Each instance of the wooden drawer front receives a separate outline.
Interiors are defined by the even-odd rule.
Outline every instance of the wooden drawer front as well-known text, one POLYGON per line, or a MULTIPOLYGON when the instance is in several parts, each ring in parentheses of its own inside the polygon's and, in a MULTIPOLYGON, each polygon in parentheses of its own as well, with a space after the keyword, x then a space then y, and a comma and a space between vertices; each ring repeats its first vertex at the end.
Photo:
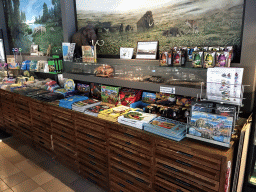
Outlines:
POLYGON ((38 114, 34 112, 31 112, 31 116, 33 120, 39 121, 43 123, 44 124, 50 124, 51 122, 50 117, 46 114, 40 113, 42 114, 38 114))
POLYGON ((193 172, 201 175, 215 180, 218 181, 220 177, 220 171, 207 167, 204 166, 192 161, 190 161, 184 158, 184 159, 181 158, 174 155, 172 156, 161 154, 156 153, 156 157, 157 161, 164 163, 167 162, 183 169, 187 169, 193 172))
POLYGON ((98 165, 105 167, 107 167, 107 159, 98 158, 98 156, 91 153, 86 152, 79 150, 78 151, 78 159, 81 161, 90 162, 90 161, 94 162, 98 165))
POLYGON ((70 150, 64 147, 60 144, 55 142, 54 145, 54 151, 57 156, 58 154, 67 156, 67 157, 72 159, 75 160, 77 159, 77 156, 75 152, 76 151, 70 150))
POLYGON ((118 164, 123 167, 127 170, 129 170, 129 173, 138 177, 140 177, 144 179, 149 181, 151 174, 151 168, 150 166, 146 166, 140 163, 133 160, 127 158, 123 155, 120 154, 118 150, 116 150, 110 149, 110 158, 111 162, 118 164))
POLYGON ((172 175, 176 175, 187 180, 189 180, 212 190, 214 190, 218 191, 219 187, 219 182, 215 180, 211 179, 196 173, 192 171, 188 168, 182 168, 179 166, 174 165, 168 162, 164 162, 156 158, 156 164, 157 172, 160 171, 165 171, 165 173, 171 176, 172 175))
POLYGON ((113 192, 130 192, 132 191, 119 185, 118 184, 111 181, 110 182, 110 191, 113 192))
POLYGON ((26 119, 30 121, 31 119, 30 111, 22 111, 18 109, 16 109, 16 116, 17 116, 21 118, 26 119))
POLYGON ((101 125, 90 123, 92 122, 86 121, 82 121, 76 120, 77 131, 78 130, 82 132, 85 130, 88 130, 103 134, 105 135, 105 127, 101 125))
POLYGON ((27 126, 31 126, 31 119, 28 117, 24 117, 21 115, 16 115, 17 122, 20 123, 26 124, 27 126))
POLYGON ((51 133, 47 132, 36 127, 33 127, 33 135, 36 135, 41 137, 45 139, 46 140, 52 141, 51 140, 51 133))
POLYGON ((1 100, 6 101, 13 102, 14 100, 13 93, 4 92, 6 93, 2 94, 1 95, 1 100))
POLYGON ((148 167, 151 167, 153 158, 147 155, 145 155, 139 152, 129 148, 123 146, 112 142, 110 142, 110 149, 115 151, 120 154, 124 157, 131 160, 136 161, 134 162, 148 167))
POLYGON ((29 104, 25 105, 19 104, 21 103, 16 103, 16 109, 19 109, 21 111, 25 111, 29 112, 30 110, 29 104))
POLYGON ((86 178, 88 180, 96 185, 97 185, 103 188, 104 189, 108 189, 108 184, 107 180, 102 179, 102 177, 101 177, 91 169, 89 167, 89 169, 85 166, 80 164, 80 174, 86 178))
POLYGON ((30 99, 30 106, 31 110, 41 112, 45 112, 46 110, 47 112, 46 107, 44 104, 37 102, 31 101, 30 99))
POLYGON ((88 130, 84 130, 83 132, 78 131, 77 134, 77 138, 87 141, 91 141, 91 142, 95 143, 95 145, 105 146, 106 144, 106 136, 102 134, 98 133, 88 130))
POLYGON ((5 100, 2 104, 2 109, 4 110, 15 111, 15 107, 14 103, 10 103, 6 101, 5 100))
POLYGON ((46 123, 44 124, 43 122, 35 120, 33 120, 32 125, 33 123, 33 127, 34 127, 41 130, 46 132, 47 133, 52 134, 52 132, 51 125, 46 123))
POLYGON ((33 141, 37 143, 37 144, 42 146, 47 149, 51 149, 52 148, 51 144, 51 140, 47 139, 45 139, 45 138, 38 135, 33 135, 33 141))
POLYGON ((8 113, 3 113, 3 117, 5 122, 11 122, 17 124, 16 117, 15 119, 14 115, 11 114, 11 115, 8 113))
POLYGON ((157 192, 191 192, 191 190, 188 190, 183 188, 179 186, 164 180, 160 178, 156 177, 155 183, 155 187, 157 192))
POLYGON ((119 186, 126 191, 133 192, 146 192, 150 191, 148 189, 144 189, 144 190, 133 185, 131 183, 129 180, 127 181, 115 175, 112 175, 111 173, 110 180, 110 185, 119 186))
POLYGON ((106 146, 102 145, 98 145, 97 143, 97 145, 94 143, 90 141, 82 140, 77 138, 77 144, 80 150, 85 151, 83 152, 90 151, 94 153, 94 154, 98 154, 104 156, 102 157, 107 158, 106 155, 107 157, 107 151, 106 146))
POLYGON ((212 190, 204 186, 192 181, 175 174, 171 174, 167 171, 159 169, 158 170, 156 173, 156 177, 157 177, 164 180, 169 182, 170 183, 180 186, 185 189, 193 191, 202 192, 214 192, 214 190, 212 190))
POLYGON ((49 106, 48 109, 52 116, 53 116, 53 120, 56 117, 57 118, 69 121, 72 121, 72 114, 71 110, 69 111, 64 108, 57 107, 53 106, 49 106))
POLYGON ((170 141, 170 142, 157 139, 156 142, 157 148, 156 146, 156 151, 163 154, 167 154, 171 156, 174 155, 179 157, 183 159, 188 159, 188 160, 196 162, 205 166, 213 169, 220 170, 221 162, 221 158, 222 157, 211 154, 208 154, 204 152, 185 146, 177 144, 174 142, 170 141))
POLYGON ((63 135, 63 136, 72 140, 72 139, 76 139, 74 138, 75 136, 75 130, 69 127, 58 124, 57 124, 54 122, 52 122, 52 127, 53 133, 60 134, 58 135, 63 135))
POLYGON ((76 150, 75 144, 75 140, 73 139, 74 140, 70 140, 66 138, 62 137, 64 136, 55 135, 53 132, 53 142, 54 146, 57 145, 58 145, 70 151, 75 152, 76 150))
POLYGON ((57 155, 55 150, 56 158, 57 162, 58 161, 65 166, 76 172, 78 172, 79 168, 78 164, 76 160, 71 158, 67 155, 62 153, 57 153, 57 155))
POLYGON ((15 101, 16 105, 25 106, 29 107, 29 101, 28 100, 23 98, 24 97, 18 97, 20 98, 15 98, 15 101))
POLYGON ((124 125, 120 125, 112 123, 109 123, 108 126, 110 128, 110 132, 112 133, 116 133, 118 132, 122 135, 130 139, 134 138, 137 139, 146 145, 152 145, 152 138, 140 130, 139 130, 135 128, 129 127, 124 125))
POLYGON ((82 163, 81 164, 80 162, 79 167, 81 171, 82 172, 86 172, 93 178, 94 178, 98 179, 102 181, 106 184, 107 182, 107 171, 102 172, 96 169, 98 168, 94 166, 95 167, 89 167, 86 165, 82 163))
POLYGON ((77 112, 74 111, 74 116, 75 114, 76 121, 81 122, 82 122, 82 124, 90 123, 91 124, 94 126, 97 125, 101 127, 105 127, 106 123, 107 122, 103 120, 96 117, 95 117, 85 114, 77 112), (83 122, 85 121, 86 123, 83 122))

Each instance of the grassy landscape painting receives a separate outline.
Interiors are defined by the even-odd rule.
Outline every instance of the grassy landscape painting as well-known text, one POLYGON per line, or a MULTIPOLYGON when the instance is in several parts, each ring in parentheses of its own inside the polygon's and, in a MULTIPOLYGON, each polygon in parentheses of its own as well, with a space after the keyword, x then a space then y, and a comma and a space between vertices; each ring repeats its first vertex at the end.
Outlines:
POLYGON ((61 9, 60 0, 3 0, 3 2, 7 27, 10 49, 15 48, 22 48, 22 53, 30 53, 30 48, 31 44, 39 45, 39 50, 46 54, 49 44, 51 44, 51 54, 58 54, 62 53, 61 49, 63 40, 62 20, 61 13, 61 9))
POLYGON ((241 39, 243 12, 243 0, 219 0, 215 1, 209 0, 164 0, 160 3, 152 0, 143 0, 139 3, 134 0, 113 1, 108 5, 101 0, 95 0, 89 3, 89 0, 76 0, 77 8, 77 18, 78 28, 84 27, 88 24, 94 25, 98 30, 98 39, 102 39, 105 43, 103 47, 98 47, 97 53, 105 55, 119 55, 120 47, 129 47, 136 48, 138 41, 159 41, 159 51, 168 51, 170 47, 179 46, 220 46, 231 45, 240 47, 241 43, 241 39))

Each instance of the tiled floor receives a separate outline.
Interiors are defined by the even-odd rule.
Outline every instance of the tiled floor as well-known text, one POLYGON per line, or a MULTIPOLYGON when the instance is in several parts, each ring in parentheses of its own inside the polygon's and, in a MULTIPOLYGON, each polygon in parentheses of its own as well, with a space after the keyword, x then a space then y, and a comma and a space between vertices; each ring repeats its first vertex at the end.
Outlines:
POLYGON ((74 172, 63 166, 41 151, 37 151, 29 146, 23 141, 18 140, 13 138, 9 138, 0 143, 0 191, 3 192, 105 192, 102 189, 85 179, 80 176, 74 172))

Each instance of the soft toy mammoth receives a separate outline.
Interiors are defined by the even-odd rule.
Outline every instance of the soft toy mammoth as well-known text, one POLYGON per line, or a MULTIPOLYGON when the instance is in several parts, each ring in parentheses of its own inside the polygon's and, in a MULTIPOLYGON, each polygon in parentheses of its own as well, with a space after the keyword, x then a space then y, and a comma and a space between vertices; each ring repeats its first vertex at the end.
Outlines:
POLYGON ((75 51, 77 59, 78 57, 79 59, 82 55, 82 48, 80 48, 84 45, 92 45, 92 41, 95 45, 97 39, 97 35, 95 30, 93 26, 91 25, 87 25, 87 26, 80 29, 72 36, 72 43, 76 43, 75 51))

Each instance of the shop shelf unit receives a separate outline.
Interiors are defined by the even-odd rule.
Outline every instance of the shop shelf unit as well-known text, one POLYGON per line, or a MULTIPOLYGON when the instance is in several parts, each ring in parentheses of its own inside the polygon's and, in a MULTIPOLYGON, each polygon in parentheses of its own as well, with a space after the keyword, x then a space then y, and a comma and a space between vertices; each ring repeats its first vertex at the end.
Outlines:
MULTIPOLYGON (((0 128, 2 131, 6 131, 6 129, 4 125, 4 121, 3 112, 2 102, 1 102, 0 103, 0 128)), ((1 91, 0 92, 0 101, 1 101, 1 91)))

